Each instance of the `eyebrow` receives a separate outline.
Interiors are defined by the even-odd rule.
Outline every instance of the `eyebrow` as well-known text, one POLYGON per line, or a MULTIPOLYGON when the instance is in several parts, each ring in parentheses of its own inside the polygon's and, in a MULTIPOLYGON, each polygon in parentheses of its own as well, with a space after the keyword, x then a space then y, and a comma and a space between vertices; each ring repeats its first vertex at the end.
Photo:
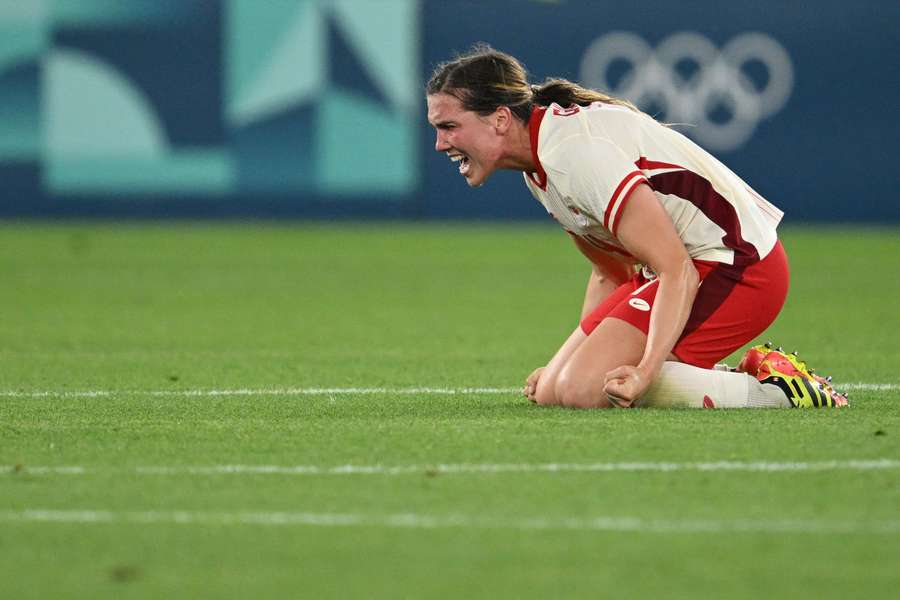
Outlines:
POLYGON ((451 120, 443 120, 445 121, 441 121, 434 123, 433 122, 433 126, 440 129, 448 127, 449 125, 453 125, 456 124, 455 121, 451 120))

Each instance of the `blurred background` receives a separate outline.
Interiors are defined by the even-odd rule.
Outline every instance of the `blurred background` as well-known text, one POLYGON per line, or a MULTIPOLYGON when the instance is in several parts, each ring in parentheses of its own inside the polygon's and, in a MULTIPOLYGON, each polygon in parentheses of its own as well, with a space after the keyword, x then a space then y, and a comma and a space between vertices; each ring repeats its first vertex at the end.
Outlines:
POLYGON ((481 40, 521 58, 535 80, 558 75, 626 97, 661 120, 672 123, 716 155, 787 214, 786 222, 897 222, 900 218, 897 169, 882 166, 900 154, 900 79, 897 74, 900 3, 893 0, 734 3, 652 0, 636 3, 566 0, 449 1, 423 0, 0 0, 0 217, 303 218, 528 219, 545 217, 515 173, 501 173, 482 190, 469 190, 446 157, 433 152, 433 134, 426 121, 422 88, 435 64, 481 40))

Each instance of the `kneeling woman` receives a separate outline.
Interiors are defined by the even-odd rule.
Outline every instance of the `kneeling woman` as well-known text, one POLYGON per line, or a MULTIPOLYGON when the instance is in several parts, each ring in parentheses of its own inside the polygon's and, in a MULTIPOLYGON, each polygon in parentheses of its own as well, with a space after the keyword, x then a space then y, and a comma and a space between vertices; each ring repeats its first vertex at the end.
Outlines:
POLYGON ((481 186, 496 169, 522 170, 526 186, 592 263, 580 324, 545 367, 537 368, 526 380, 525 395, 538 404, 578 407, 640 406, 755 407, 844 405, 847 400, 791 355, 757 346, 742 364, 752 364, 749 374, 712 369, 715 363, 751 341, 775 320, 786 299, 789 276, 787 260, 775 230, 783 214, 720 162, 684 136, 620 100, 557 78, 538 86, 529 85, 525 69, 513 56, 479 45, 472 52, 439 66, 427 86, 428 120, 437 130, 436 150, 447 154, 471 187, 481 186))

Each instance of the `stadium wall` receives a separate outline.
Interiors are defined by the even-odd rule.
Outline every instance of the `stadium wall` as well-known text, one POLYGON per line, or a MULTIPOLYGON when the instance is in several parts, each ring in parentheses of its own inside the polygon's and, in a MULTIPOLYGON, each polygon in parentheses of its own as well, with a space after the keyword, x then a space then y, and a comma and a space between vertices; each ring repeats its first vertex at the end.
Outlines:
POLYGON ((0 0, 0 217, 193 217, 508 218, 543 218, 543 210, 528 194, 516 173, 499 173, 482 190, 470 190, 446 158, 433 152, 434 134, 426 124, 422 87, 435 64, 481 40, 522 58, 535 79, 562 76, 627 97, 661 120, 673 123, 714 153, 765 196, 785 210, 787 221, 900 222, 897 170, 881 166, 900 155, 900 80, 896 77, 900 3, 885 0, 739 3, 646 1, 638 4, 577 0, 442 1, 438 0, 82 0, 70 2, 0 0))

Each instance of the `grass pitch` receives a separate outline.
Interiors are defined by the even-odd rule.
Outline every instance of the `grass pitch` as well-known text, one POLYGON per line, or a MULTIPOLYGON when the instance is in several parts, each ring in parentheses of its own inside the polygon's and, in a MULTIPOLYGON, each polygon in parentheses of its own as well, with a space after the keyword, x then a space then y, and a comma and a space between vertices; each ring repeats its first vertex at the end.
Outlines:
POLYGON ((0 597, 311 597, 730 597, 889 597, 900 584, 900 352, 897 348, 900 245, 898 229, 783 229, 793 275, 788 305, 764 338, 798 350, 815 368, 853 386, 850 409, 839 411, 577 411, 533 407, 511 390, 552 354, 577 321, 588 266, 558 229, 538 226, 362 226, 52 225, 0 225, 0 597))

